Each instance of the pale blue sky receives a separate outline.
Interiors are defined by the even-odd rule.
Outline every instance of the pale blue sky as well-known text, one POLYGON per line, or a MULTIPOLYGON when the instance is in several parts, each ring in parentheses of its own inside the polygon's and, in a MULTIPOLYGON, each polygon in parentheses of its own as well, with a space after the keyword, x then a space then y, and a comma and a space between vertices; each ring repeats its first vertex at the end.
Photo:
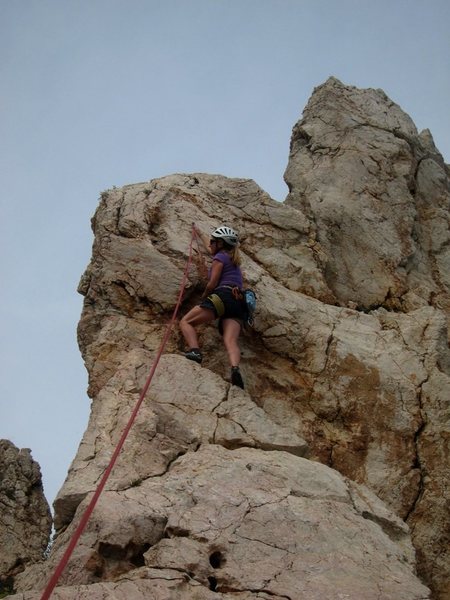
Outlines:
POLYGON ((446 0, 139 0, 0 0, 0 56, 1 284, 1 344, 0 437, 11 439, 18 447, 29 447, 42 468, 47 498, 52 501, 63 481, 86 425, 90 404, 86 394, 87 379, 76 341, 76 328, 83 303, 75 288, 90 258, 92 239, 90 224, 101 190, 180 172, 205 172, 252 178, 277 200, 283 200, 288 190, 283 181, 291 132, 315 86, 333 75, 348 85, 381 88, 410 115, 419 129, 429 128, 445 160, 450 162, 450 2, 446 0))

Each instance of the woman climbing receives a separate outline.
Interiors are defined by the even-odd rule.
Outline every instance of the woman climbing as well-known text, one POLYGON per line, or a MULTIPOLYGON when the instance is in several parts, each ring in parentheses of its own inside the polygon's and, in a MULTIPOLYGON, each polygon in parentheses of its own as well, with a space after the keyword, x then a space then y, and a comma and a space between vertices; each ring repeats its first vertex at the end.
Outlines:
POLYGON ((209 248, 213 258, 212 264, 208 276, 208 282, 202 295, 203 300, 201 304, 191 309, 180 321, 180 328, 189 349, 185 354, 186 358, 201 363, 202 359, 195 327, 200 324, 207 323, 219 318, 221 331, 231 367, 231 383, 244 389, 244 384, 239 368, 240 359, 241 355, 238 340, 242 324, 246 316, 246 306, 242 295, 243 279, 240 264, 240 255, 238 245, 238 235, 233 229, 227 226, 219 226, 211 235, 209 242, 209 248))

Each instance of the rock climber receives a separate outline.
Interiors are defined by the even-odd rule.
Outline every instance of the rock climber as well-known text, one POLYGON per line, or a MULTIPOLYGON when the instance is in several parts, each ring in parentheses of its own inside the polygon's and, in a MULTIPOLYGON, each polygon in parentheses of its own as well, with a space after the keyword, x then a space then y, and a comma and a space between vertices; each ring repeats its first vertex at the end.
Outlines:
POLYGON ((242 294, 243 278, 240 266, 241 261, 238 243, 238 234, 230 227, 223 225, 215 229, 208 240, 200 231, 196 230, 205 246, 209 246, 210 253, 213 257, 212 264, 208 274, 208 281, 202 296, 202 302, 190 310, 180 321, 180 329, 189 349, 185 354, 186 358, 201 363, 203 358, 199 348, 198 338, 195 327, 201 324, 207 323, 219 318, 219 330, 221 331, 231 367, 231 383, 244 389, 244 384, 239 367, 241 355, 238 340, 241 328, 246 316, 246 305, 242 294))

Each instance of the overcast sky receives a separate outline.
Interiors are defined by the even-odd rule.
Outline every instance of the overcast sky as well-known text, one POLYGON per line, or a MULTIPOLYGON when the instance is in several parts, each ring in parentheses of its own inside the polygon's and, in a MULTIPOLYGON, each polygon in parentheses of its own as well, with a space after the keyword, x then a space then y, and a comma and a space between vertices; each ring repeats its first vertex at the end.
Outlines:
POLYGON ((288 192, 283 180, 291 131, 313 90, 332 74, 349 86, 381 88, 410 115, 419 130, 429 128, 446 162, 450 162, 450 0, 0 0, 0 59, 1 285, 0 438, 8 438, 20 447, 29 447, 42 469, 46 496, 51 503, 64 479, 87 423, 90 401, 86 394, 87 378, 76 340, 76 329, 83 301, 75 289, 90 258, 92 239, 90 221, 102 190, 178 172, 206 172, 253 179, 276 200, 283 200, 288 192))

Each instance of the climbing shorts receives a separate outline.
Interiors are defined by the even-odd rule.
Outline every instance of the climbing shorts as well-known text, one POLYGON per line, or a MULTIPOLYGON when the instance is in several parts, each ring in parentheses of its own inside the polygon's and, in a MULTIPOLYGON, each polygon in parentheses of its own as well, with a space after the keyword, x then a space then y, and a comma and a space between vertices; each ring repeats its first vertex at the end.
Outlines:
POLYGON ((240 292, 239 288, 225 287, 220 287, 215 289, 213 293, 208 296, 200 305, 201 307, 213 310, 216 317, 222 319, 232 318, 240 321, 244 321, 247 314, 246 304, 242 292, 240 292))

